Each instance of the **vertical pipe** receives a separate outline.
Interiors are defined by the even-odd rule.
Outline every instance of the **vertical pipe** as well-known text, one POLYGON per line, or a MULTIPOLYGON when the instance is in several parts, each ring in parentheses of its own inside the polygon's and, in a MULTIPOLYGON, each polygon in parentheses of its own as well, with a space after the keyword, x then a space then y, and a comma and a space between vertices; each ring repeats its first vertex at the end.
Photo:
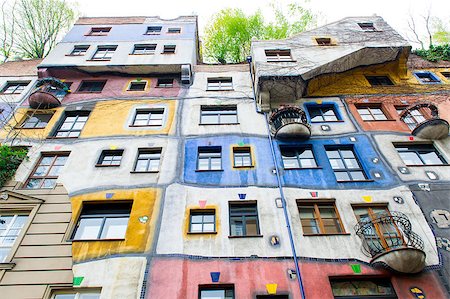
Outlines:
MULTIPOLYGON (((267 116, 267 113, 264 112, 264 116, 266 125, 271 152, 272 157, 275 167, 276 174, 278 186, 279 191, 282 202, 283 210, 290 242, 291 249, 295 265, 297 280, 300 292, 301 298, 304 299, 306 298, 304 291, 303 283, 298 262, 293 235, 290 223, 284 194, 280 175, 275 153, 275 151, 270 131, 270 128, 267 116)), ((248 61, 252 85, 253 97, 256 111, 259 112, 257 108, 256 99, 256 93, 254 83, 254 77, 253 70, 251 65, 252 57, 248 55, 247 59, 247 63, 248 61)))

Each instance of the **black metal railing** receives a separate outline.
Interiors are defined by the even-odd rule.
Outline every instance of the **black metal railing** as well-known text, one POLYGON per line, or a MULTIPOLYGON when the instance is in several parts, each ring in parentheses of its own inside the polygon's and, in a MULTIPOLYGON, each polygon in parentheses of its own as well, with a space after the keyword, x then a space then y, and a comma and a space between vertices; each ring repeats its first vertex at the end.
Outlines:
POLYGON ((404 109, 400 114, 400 118, 409 128, 412 131, 417 127, 426 122, 430 120, 439 118, 439 114, 438 109, 434 104, 426 102, 419 102, 421 103, 414 104, 404 109), (427 114, 423 113, 424 110, 430 111, 427 114))
POLYGON ((424 244, 421 238, 417 234, 412 231, 411 224, 407 216, 400 212, 386 212, 381 212, 362 218, 355 227, 356 233, 363 241, 363 252, 369 256, 374 257, 378 255, 395 249, 406 248, 411 248, 418 249, 423 251, 424 244))
POLYGON ((275 133, 282 127, 289 124, 298 123, 302 124, 310 128, 310 124, 308 122, 305 112, 300 108, 291 106, 287 106, 276 110, 272 114, 269 121, 271 126, 272 133, 275 133))

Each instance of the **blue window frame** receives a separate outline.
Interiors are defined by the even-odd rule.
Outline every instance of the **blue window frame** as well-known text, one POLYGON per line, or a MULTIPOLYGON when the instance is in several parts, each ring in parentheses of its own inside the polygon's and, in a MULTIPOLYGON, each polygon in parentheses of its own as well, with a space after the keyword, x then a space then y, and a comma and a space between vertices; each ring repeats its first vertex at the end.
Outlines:
POLYGON ((420 83, 425 84, 441 84, 441 81, 438 76, 433 73, 429 71, 418 71, 414 72, 414 75, 420 83))
POLYGON ((336 104, 334 103, 324 103, 320 104, 312 103, 306 103, 305 106, 308 113, 308 117, 310 122, 314 123, 327 122, 335 122, 342 121, 342 119, 336 104))

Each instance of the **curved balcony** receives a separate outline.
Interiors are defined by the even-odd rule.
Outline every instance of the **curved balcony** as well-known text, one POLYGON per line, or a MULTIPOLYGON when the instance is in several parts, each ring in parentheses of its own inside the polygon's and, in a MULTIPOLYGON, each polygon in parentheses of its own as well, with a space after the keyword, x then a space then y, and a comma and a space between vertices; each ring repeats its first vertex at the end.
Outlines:
POLYGON ((62 100, 69 90, 65 83, 57 79, 53 78, 43 78, 37 82, 35 90, 31 94, 28 100, 30 107, 36 109, 45 109, 54 108, 60 106, 62 100))
POLYGON ((270 118, 271 132, 274 137, 280 139, 307 139, 310 137, 311 133, 310 125, 307 120, 305 112, 301 109, 297 107, 287 106, 289 107, 283 107, 279 109, 272 114, 270 118))
POLYGON ((438 108, 434 105, 430 103, 419 103, 410 106, 400 113, 400 117, 402 121, 406 123, 411 130, 411 134, 418 137, 426 139, 430 139, 435 140, 444 138, 448 136, 449 130, 449 124, 446 120, 439 118, 438 108))
POLYGON ((363 252, 372 258, 371 264, 381 264, 401 273, 416 273, 422 271, 425 266, 425 261, 426 255, 423 250, 424 244, 421 238, 417 234, 412 231, 410 222, 405 214, 398 212, 380 212, 360 220, 355 229, 358 236, 362 239, 363 245, 363 252))

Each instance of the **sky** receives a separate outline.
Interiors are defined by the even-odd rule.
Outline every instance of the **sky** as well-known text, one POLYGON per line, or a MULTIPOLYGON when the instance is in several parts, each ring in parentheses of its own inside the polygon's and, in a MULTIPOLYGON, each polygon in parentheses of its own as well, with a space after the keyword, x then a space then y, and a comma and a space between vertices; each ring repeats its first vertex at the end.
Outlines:
MULTIPOLYGON (((230 7, 242 9, 245 13, 252 13, 260 9, 269 20, 271 13, 270 4, 275 2, 285 8, 288 3, 296 2, 293 0, 220 0, 149 0, 145 1, 139 0, 114 1, 108 0, 77 0, 78 8, 82 15, 91 17, 100 16, 159 16, 163 18, 175 18, 182 15, 198 15, 199 25, 201 37, 204 27, 213 14, 224 8, 230 7)), ((423 16, 431 8, 431 15, 445 20, 450 26, 450 0, 310 0, 306 5, 319 15, 318 24, 322 25, 350 16, 368 16, 376 14, 382 17, 395 29, 405 37, 408 32, 408 15, 413 15, 420 25, 423 16)))

